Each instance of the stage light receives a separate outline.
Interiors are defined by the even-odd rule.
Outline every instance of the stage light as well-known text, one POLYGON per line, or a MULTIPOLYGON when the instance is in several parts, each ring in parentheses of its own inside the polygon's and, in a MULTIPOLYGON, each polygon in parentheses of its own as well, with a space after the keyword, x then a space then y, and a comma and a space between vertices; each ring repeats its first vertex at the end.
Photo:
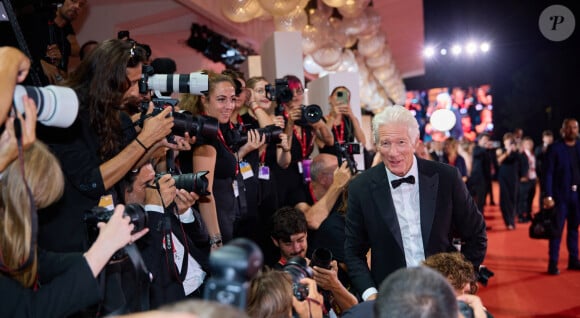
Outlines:
POLYGON ((428 47, 424 49, 423 54, 425 57, 430 58, 434 55, 435 51, 433 47, 428 47))
POLYGON ((455 114, 451 110, 447 109, 438 109, 431 114, 430 121, 431 125, 437 130, 442 131, 449 131, 455 126, 456 120, 455 114))
POLYGON ((477 47, 475 43, 473 42, 469 42, 466 46, 466 52, 471 55, 472 55, 477 51, 477 47))
POLYGON ((440 50, 440 54, 444 56, 447 55, 447 49, 443 48, 440 50))
POLYGON ((485 53, 486 51, 487 53, 490 49, 490 44, 487 42, 482 42, 480 46, 480 50, 485 53))
POLYGON ((453 46, 451 50, 452 54, 457 56, 457 55, 461 54, 462 50, 461 46, 457 44, 453 45, 453 46))

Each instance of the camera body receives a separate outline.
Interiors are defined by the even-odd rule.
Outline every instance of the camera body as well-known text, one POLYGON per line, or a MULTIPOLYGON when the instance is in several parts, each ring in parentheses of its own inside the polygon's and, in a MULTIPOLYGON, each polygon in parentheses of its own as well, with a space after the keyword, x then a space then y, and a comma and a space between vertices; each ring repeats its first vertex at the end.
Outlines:
POLYGON ((288 85, 288 81, 285 79, 275 79, 275 85, 268 84, 265 86, 266 96, 270 101, 275 101, 279 104, 288 102, 293 99, 293 94, 288 85))
POLYGON ((473 318, 474 316, 474 312, 472 308, 466 303, 462 301, 458 300, 458 309, 461 314, 466 318, 473 318))
MULTIPOLYGON (((83 219, 87 229, 89 244, 92 245, 97 239, 99 232, 98 223, 101 222, 107 223, 110 219, 114 212, 115 211, 102 207, 95 207, 85 212, 83 219)), ((133 224, 134 228, 132 234, 140 231, 147 227, 148 221, 147 214, 141 205, 135 204, 127 204, 123 213, 125 216, 129 216, 131 224, 133 224)), ((114 253, 111 259, 114 261, 123 259, 128 255, 121 249, 114 253)))
POLYGON ((312 269, 308 266, 305 259, 301 257, 293 257, 289 259, 288 258, 287 263, 283 266, 283 271, 289 273, 292 279, 292 288, 293 294, 299 301, 303 301, 307 298, 309 291, 308 286, 299 282, 304 278, 313 278, 313 273, 312 269))
MULTIPOLYGON (((208 180, 206 176, 210 171, 200 171, 196 173, 192 173, 172 175, 172 177, 175 181, 175 187, 178 189, 183 189, 189 192, 193 192, 201 196, 206 196, 212 194, 208 190, 208 180)), ((155 179, 155 183, 159 182, 157 181, 165 174, 156 174, 155 179)))
POLYGON ((211 272, 211 276, 206 283, 204 294, 204 299, 215 301, 245 310, 247 297, 247 290, 249 286, 249 282, 258 272, 261 268, 263 263, 263 255, 259 247, 249 239, 239 238, 232 241, 221 248, 211 253, 209 260, 211 272))
POLYGON ((340 167, 343 161, 347 160, 347 164, 353 175, 357 173, 357 164, 354 158, 354 154, 361 154, 361 148, 359 143, 343 143, 341 144, 335 141, 335 149, 337 154, 338 164, 340 167))

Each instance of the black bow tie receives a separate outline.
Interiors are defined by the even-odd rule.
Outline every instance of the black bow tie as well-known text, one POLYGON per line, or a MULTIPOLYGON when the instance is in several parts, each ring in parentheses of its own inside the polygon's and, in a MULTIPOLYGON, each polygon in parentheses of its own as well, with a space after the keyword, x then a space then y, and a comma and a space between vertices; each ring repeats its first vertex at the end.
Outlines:
POLYGON ((391 181, 392 187, 395 189, 401 185, 403 183, 415 184, 415 177, 412 175, 409 176, 391 181))

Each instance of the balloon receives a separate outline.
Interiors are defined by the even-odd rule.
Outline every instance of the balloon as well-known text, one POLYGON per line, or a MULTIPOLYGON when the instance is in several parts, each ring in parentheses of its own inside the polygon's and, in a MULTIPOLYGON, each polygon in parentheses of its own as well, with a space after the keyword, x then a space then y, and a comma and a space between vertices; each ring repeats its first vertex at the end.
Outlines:
POLYGON ((307 55, 304 57, 303 66, 305 71, 311 74, 315 75, 319 73, 324 69, 314 61, 311 55, 307 55))
POLYGON ((456 118, 452 111, 448 109, 438 109, 432 113, 430 120, 431 125, 437 130, 442 131, 448 131, 453 128, 456 122, 456 118))
POLYGON ((295 10, 298 5, 302 0, 258 0, 262 8, 269 13, 274 16, 281 16, 286 15, 290 13, 295 10))
POLYGON ((229 20, 233 22, 240 23, 248 22, 257 16, 262 10, 257 0, 221 0, 220 5, 222 14, 229 20))

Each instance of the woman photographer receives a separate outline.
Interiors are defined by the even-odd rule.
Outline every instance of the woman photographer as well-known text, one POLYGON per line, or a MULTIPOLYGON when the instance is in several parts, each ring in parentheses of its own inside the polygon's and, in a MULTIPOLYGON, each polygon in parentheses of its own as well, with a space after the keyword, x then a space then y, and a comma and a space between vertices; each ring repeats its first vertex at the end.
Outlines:
POLYGON ((283 114, 285 122, 285 132, 289 137, 289 142, 291 151, 291 162, 287 169, 274 169, 273 171, 276 178, 285 182, 278 187, 278 198, 281 206, 287 205, 292 206, 299 202, 306 202, 309 192, 308 184, 309 180, 309 172, 310 156, 314 147, 316 137, 324 144, 329 146, 333 145, 334 141, 332 134, 322 120, 314 123, 300 123, 303 115, 304 88, 300 79, 292 75, 288 75, 283 78, 288 82, 288 87, 292 93, 292 99, 284 104, 283 114))
MULTIPOLYGON (((336 86, 328 98, 330 106, 330 112, 325 118, 327 125, 332 132, 335 140, 339 144, 350 143, 355 142, 355 138, 364 147, 366 140, 365 136, 358 119, 355 117, 350 104, 350 99, 351 93, 345 86, 336 86)), ((337 155, 337 151, 334 146, 329 146, 319 143, 320 153, 327 153, 337 155)))
POLYGON ((293 317, 293 309, 297 317, 304 318, 315 318, 323 316, 322 304, 323 300, 322 295, 318 293, 316 283, 313 279, 308 278, 304 278, 299 282, 308 286, 308 294, 305 300, 300 301, 294 296, 293 289, 293 283, 290 274, 282 271, 270 271, 260 274, 252 280, 248 293, 247 312, 250 317, 255 318, 288 318, 293 317))
MULTIPOLYGON (((193 148, 192 168, 193 172, 206 170, 211 172, 207 175, 208 181, 208 187, 212 193, 198 200, 199 210, 209 233, 211 250, 218 248, 232 239, 234 235, 235 224, 246 212, 246 201, 239 161, 248 153, 258 148, 264 144, 265 139, 254 130, 248 131, 248 142, 237 149, 231 147, 231 137, 235 132, 230 121, 237 99, 234 82, 230 76, 208 72, 208 92, 199 98, 195 98, 192 113, 206 115, 217 119, 219 124, 218 135, 217 139, 210 139, 198 138, 193 148)), ((181 163, 187 159, 184 154, 180 154, 181 163)), ((182 109, 188 109, 187 103, 182 103, 182 109)))
POLYGON ((0 208, 2 233, 0 237, 1 263, 0 288, 3 304, 0 308, 0 317, 62 317, 97 303, 100 297, 96 277, 117 250, 137 240, 146 233, 147 229, 131 235, 133 227, 128 216, 123 216, 124 206, 118 206, 107 224, 99 223, 100 232, 98 238, 86 253, 55 254, 36 250, 36 208, 43 208, 55 201, 62 195, 64 187, 64 178, 57 160, 42 143, 36 142, 25 152, 21 160, 14 161, 3 171, 0 180, 1 203, 0 208))

